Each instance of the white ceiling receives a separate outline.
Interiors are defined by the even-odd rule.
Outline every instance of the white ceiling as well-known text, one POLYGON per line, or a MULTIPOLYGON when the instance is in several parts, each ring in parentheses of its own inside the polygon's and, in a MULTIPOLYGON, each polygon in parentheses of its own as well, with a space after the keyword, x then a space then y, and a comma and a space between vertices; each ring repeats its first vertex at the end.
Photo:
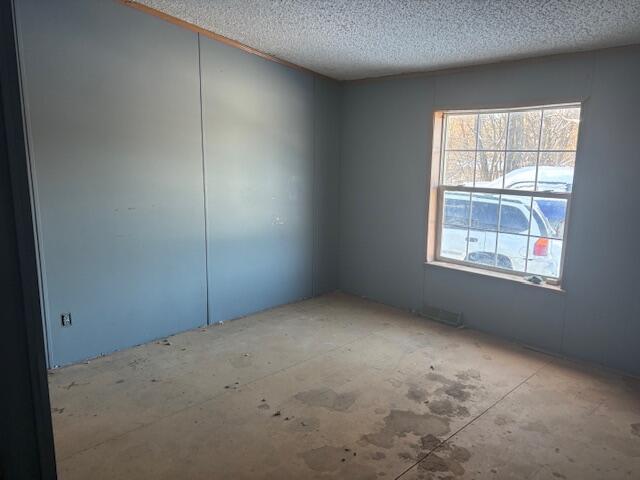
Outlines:
POLYGON ((640 43, 640 0, 137 0, 144 4, 277 57, 340 80, 361 78, 439 69, 614 46, 640 43))

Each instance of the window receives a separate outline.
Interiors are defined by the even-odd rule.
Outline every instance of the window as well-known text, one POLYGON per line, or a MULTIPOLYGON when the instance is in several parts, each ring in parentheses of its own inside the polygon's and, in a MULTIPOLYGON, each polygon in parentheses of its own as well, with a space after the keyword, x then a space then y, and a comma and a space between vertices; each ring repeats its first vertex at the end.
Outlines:
POLYGON ((537 275, 550 283, 558 283, 562 273, 567 219, 571 199, 581 105, 571 104, 506 110, 450 111, 437 113, 434 135, 434 154, 429 225, 435 228, 435 235, 429 234, 429 260, 470 265, 485 269, 504 271, 523 276, 537 275))

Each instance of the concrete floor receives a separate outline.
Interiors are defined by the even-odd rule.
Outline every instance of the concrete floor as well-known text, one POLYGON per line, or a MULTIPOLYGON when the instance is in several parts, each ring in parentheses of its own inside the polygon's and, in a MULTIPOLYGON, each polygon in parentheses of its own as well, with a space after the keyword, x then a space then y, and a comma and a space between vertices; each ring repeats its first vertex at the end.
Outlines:
POLYGON ((56 370, 49 376, 59 474, 62 480, 136 479, 404 479, 640 479, 640 381, 596 368, 545 356, 477 332, 447 327, 382 305, 341 294, 334 294, 278 308, 221 325, 191 331, 82 364, 56 370))

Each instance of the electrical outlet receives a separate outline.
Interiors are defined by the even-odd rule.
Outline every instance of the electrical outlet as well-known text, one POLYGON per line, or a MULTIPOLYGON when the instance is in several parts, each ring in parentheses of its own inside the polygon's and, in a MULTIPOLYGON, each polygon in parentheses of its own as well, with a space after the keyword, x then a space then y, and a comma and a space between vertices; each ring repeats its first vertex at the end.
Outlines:
POLYGON ((61 319, 61 325, 64 327, 71 326, 72 324, 71 313, 62 313, 60 317, 61 319))

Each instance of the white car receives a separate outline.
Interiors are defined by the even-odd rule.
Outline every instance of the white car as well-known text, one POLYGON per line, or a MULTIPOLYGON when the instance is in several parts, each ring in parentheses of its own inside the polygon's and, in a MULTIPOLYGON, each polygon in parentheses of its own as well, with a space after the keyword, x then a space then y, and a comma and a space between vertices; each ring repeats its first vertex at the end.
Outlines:
POLYGON ((440 243, 440 257, 464 262, 486 265, 499 269, 539 275, 545 277, 558 278, 562 247, 562 240, 553 238, 554 230, 536 203, 531 207, 526 198, 513 195, 503 195, 500 207, 498 194, 474 193, 471 207, 470 196, 467 192, 449 191, 445 193, 442 237, 440 243), (529 233, 529 218, 531 218, 531 229, 529 233), (500 208, 500 219, 497 218, 500 208))
POLYGON ((537 170, 537 180, 536 178, 536 166, 522 167, 507 173, 504 177, 504 188, 502 176, 492 181, 482 182, 476 182, 476 186, 480 187, 513 189, 518 190, 534 190, 536 179, 538 184, 537 191, 565 192, 571 191, 573 180, 574 168, 569 166, 558 166, 540 165, 537 170))
MULTIPOLYGON (((516 169, 504 175, 504 187, 502 176, 492 181, 476 182, 476 186, 487 188, 525 190, 531 191, 535 190, 547 192, 571 192, 575 168, 568 166, 538 166, 536 179, 536 166, 529 166, 516 169)), ((567 205, 565 200, 549 198, 536 198, 536 202, 543 213, 556 232, 564 229, 564 223, 566 219, 567 205)))

